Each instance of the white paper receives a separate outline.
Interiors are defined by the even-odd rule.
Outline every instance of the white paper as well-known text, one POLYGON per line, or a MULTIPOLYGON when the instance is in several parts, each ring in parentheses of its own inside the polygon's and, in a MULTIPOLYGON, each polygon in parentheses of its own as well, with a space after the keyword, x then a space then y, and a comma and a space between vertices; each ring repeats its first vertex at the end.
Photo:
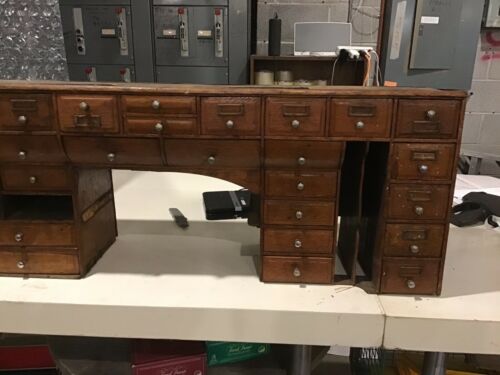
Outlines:
POLYGON ((439 24, 440 20, 440 17, 432 16, 422 16, 421 19, 421 24, 439 24))

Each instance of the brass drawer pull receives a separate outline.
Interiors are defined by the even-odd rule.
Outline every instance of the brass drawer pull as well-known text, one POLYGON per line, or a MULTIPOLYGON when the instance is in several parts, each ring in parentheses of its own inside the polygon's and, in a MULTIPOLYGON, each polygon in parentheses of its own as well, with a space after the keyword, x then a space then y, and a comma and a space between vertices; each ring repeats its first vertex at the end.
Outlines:
POLYGON ((297 239, 296 241, 295 239, 294 246, 296 248, 300 248, 302 247, 302 243, 301 241, 297 239))
POLYGON ((29 183, 32 184, 32 185, 37 183, 37 179, 36 176, 30 176, 29 179, 29 183))
POLYGON ((291 125, 293 129, 298 129, 300 126, 300 121, 295 119, 291 122, 291 125))
POLYGON ((407 280, 407 287, 410 289, 414 289, 416 288, 416 284, 415 281, 414 281, 410 279, 411 280, 407 280))
POLYGON ((21 232, 15 234, 14 238, 16 242, 22 242, 24 237, 24 234, 21 232))
POLYGON ((235 125, 233 121, 232 120, 228 120, 226 123, 226 127, 227 129, 231 129, 234 128, 234 124, 235 125))
POLYGON ((413 254, 417 254, 421 251, 420 250, 419 246, 415 245, 411 245, 410 248, 410 252, 413 254))
POLYGON ((435 110, 431 109, 427 111, 426 112, 426 119, 430 121, 434 120, 437 115, 437 112, 435 110))
POLYGON ((306 164, 306 158, 302 157, 299 157, 297 160, 298 164, 302 166, 306 164))
POLYGON ((156 110, 158 110, 159 109, 161 105, 159 101, 157 100, 153 100, 151 104, 152 108, 156 110))
POLYGON ((418 167, 418 169, 421 174, 425 174, 429 171, 429 167, 427 165, 423 164, 418 167))
POLYGON ((164 127, 162 123, 160 122, 158 122, 155 126, 155 131, 159 133, 162 132, 164 127))
POLYGON ((301 272, 299 268, 297 267, 295 267, 293 271, 293 276, 297 278, 301 277, 301 272))
POLYGON ((361 130, 365 128, 365 123, 362 121, 358 121, 356 124, 356 129, 361 130))
POLYGON ((415 206, 414 211, 416 215, 421 216, 424 214, 424 208, 420 206, 415 206))
POLYGON ((17 262, 16 266, 18 267, 16 268, 23 269, 24 269, 26 265, 24 261, 19 261, 20 262, 17 262))
POLYGON ((296 211, 296 214, 295 215, 297 220, 301 220, 303 217, 303 212, 301 211, 296 211))
POLYGON ((89 104, 83 101, 79 104, 79 108, 83 111, 87 111, 91 109, 90 108, 89 104))
POLYGON ((215 156, 209 156, 207 160, 209 165, 214 165, 216 161, 216 160, 215 156))
POLYGON ((21 160, 26 160, 27 156, 27 152, 23 151, 19 151, 18 154, 18 158, 21 160))
POLYGON ((107 160, 110 162, 114 162, 116 158, 116 155, 113 153, 108 153, 107 156, 107 160))
POLYGON ((305 187, 304 183, 300 182, 297 184, 297 190, 299 191, 303 191, 305 187))
POLYGON ((25 125, 26 124, 28 119, 27 118, 26 116, 22 115, 18 117, 18 123, 22 125, 25 125))

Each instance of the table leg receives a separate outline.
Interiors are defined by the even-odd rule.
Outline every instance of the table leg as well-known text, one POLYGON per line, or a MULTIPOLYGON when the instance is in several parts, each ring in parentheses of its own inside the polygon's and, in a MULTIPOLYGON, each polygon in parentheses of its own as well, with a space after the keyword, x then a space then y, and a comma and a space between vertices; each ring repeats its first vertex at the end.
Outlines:
POLYGON ((438 352, 426 352, 424 356, 424 360, 422 372, 422 375, 444 375, 446 372, 446 368, 445 364, 446 360, 446 354, 438 352))
POLYGON ((481 166, 482 162, 482 158, 476 157, 472 157, 470 158, 470 162, 469 173, 467 174, 474 175, 480 175, 481 166))
POLYGON ((311 351, 312 347, 305 345, 294 345, 292 352, 292 365, 290 375, 311 375, 311 351))

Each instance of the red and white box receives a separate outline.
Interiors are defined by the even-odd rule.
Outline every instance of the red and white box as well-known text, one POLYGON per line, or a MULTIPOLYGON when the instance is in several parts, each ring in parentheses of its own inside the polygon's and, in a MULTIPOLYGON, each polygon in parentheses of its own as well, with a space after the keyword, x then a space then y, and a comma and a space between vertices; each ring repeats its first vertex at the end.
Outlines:
POLYGON ((138 340, 134 343, 132 355, 132 369, 134 375, 207 375, 207 361, 204 343, 200 342, 188 341, 150 340, 138 340))

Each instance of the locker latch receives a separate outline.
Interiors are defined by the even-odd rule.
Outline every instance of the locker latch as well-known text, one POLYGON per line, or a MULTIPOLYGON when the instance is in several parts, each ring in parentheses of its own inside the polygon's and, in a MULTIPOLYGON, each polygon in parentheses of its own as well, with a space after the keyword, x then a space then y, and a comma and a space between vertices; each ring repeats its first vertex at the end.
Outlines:
POLYGON ((118 19, 118 35, 120 46, 120 53, 123 57, 128 55, 128 38, 126 12, 126 8, 116 8, 116 12, 118 19))
POLYGON ((215 56, 218 57, 223 57, 224 53, 223 46, 223 10, 219 8, 216 8, 214 12, 215 37, 215 56))
POLYGON ((189 57, 189 45, 188 20, 187 9, 183 8, 178 8, 179 22, 179 32, 180 42, 181 56, 185 57, 189 57))

